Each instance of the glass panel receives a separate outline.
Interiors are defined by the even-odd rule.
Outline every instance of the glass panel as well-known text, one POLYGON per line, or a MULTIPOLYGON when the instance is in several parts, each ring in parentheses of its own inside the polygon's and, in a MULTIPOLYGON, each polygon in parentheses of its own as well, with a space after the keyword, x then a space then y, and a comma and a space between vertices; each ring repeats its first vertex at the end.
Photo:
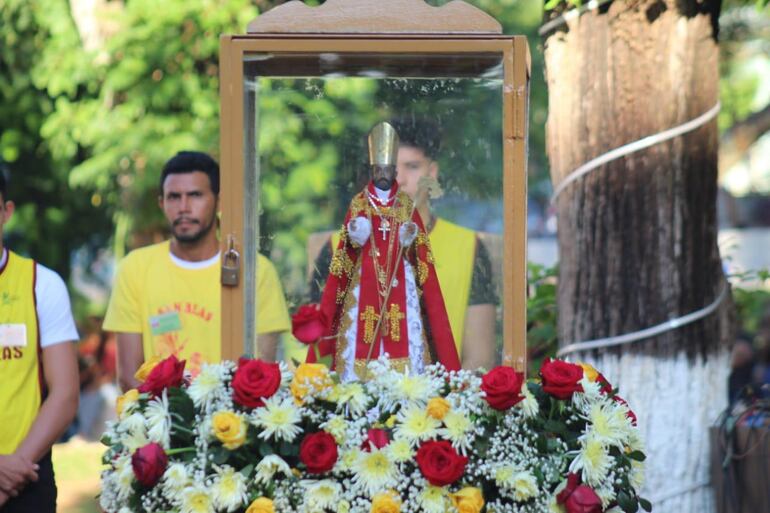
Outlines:
MULTIPOLYGON (((367 186, 369 175, 367 134, 378 121, 391 121, 401 137, 397 182, 401 190, 414 197, 420 175, 434 175, 443 190, 443 196, 417 204, 417 213, 428 231, 440 285, 454 337, 462 341, 461 356, 469 368, 499 363, 502 350, 502 311, 503 198, 502 131, 503 68, 501 54, 410 55, 323 54, 251 54, 244 63, 245 93, 246 175, 256 179, 259 221, 250 234, 258 239, 258 250, 276 266, 291 312, 300 304, 319 301, 333 255, 332 246, 353 197, 367 186)), ((304 347, 285 334, 282 353, 285 359, 304 360, 304 347)))

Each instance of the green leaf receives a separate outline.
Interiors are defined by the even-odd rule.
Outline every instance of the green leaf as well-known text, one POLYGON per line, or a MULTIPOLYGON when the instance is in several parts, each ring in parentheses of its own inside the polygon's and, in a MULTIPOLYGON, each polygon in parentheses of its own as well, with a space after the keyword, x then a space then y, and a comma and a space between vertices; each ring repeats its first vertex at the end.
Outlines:
POLYGON ((645 461, 646 457, 646 456, 643 452, 636 450, 627 454, 627 457, 633 460, 641 462, 645 461))
POLYGON ((653 511, 652 510, 652 505, 649 500, 639 497, 638 500, 641 507, 647 512, 653 511))
POLYGON ((622 510, 626 513, 635 513, 638 509, 638 505, 636 497, 633 497, 624 491, 620 491, 617 496, 618 504, 622 510))

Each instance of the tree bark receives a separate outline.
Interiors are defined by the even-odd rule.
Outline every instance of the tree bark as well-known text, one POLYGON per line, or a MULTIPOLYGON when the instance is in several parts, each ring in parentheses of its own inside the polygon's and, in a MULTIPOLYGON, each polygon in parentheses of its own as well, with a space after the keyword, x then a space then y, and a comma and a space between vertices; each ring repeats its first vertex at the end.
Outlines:
MULTIPOLYGON (((557 199, 560 269, 558 299, 560 345, 638 331, 703 308, 716 299, 725 283, 717 245, 716 210, 718 137, 716 119, 696 130, 608 163, 568 186, 557 199)), ((590 11, 557 32, 546 35, 545 54, 550 111, 546 127, 547 147, 554 187, 581 165, 611 150, 694 119, 714 107, 718 99, 718 52, 715 27, 720 6, 717 0, 614 2, 598 11, 590 11)), ((649 441, 649 491, 658 511, 704 511, 714 507, 702 485, 708 461, 707 426, 725 405, 729 323, 723 307, 718 313, 653 338, 625 346, 575 354, 599 365, 636 407, 649 441), (696 393, 672 396, 674 386, 700 386, 696 393), (695 491, 680 492, 694 485, 695 491), (681 464, 680 476, 673 471, 681 464)))

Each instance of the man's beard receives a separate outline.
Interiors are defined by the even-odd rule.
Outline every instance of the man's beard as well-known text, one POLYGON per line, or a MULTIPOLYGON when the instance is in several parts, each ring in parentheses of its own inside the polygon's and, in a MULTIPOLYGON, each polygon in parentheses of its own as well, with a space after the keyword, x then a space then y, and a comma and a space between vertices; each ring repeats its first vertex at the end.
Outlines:
MULTIPOLYGON (((215 217, 213 217, 208 224, 202 226, 197 232, 182 234, 176 232, 175 227, 176 221, 172 227, 172 234, 177 241, 184 243, 194 243, 203 239, 213 228, 215 221, 215 217)), ((187 220, 190 222, 200 224, 197 220, 187 220)))
POLYGON ((374 178, 374 185, 381 190, 388 190, 392 187, 393 181, 385 177, 374 178))

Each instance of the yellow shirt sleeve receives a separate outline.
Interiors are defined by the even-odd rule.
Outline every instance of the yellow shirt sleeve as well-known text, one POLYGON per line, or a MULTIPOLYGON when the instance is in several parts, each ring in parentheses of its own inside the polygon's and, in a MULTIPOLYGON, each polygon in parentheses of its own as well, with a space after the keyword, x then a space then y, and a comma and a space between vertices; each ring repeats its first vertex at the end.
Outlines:
POLYGON ((138 289, 139 283, 137 271, 132 264, 134 259, 129 254, 118 266, 106 314, 103 323, 103 329, 107 331, 130 333, 142 333, 143 329, 139 300, 141 293, 138 289))
POLYGON ((257 288, 257 334, 289 331, 291 326, 284 294, 281 283, 276 270, 271 261, 260 253, 258 257, 257 288))

